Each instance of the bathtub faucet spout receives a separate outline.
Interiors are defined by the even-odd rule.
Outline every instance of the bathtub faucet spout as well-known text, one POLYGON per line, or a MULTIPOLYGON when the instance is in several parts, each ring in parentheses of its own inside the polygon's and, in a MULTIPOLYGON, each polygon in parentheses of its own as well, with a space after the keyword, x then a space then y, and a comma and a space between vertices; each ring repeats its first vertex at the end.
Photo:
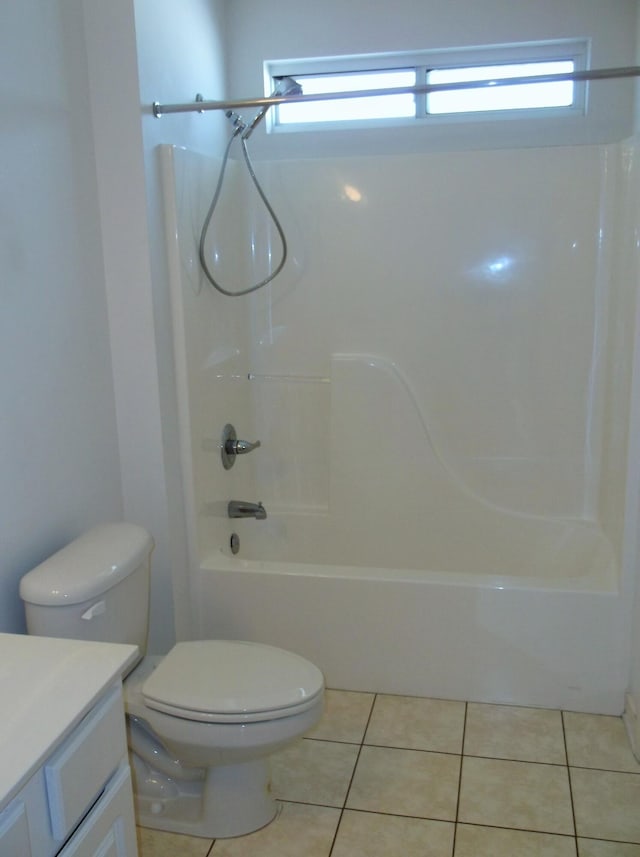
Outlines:
POLYGON ((248 518, 252 517, 258 520, 264 520, 268 516, 262 502, 256 503, 232 500, 228 504, 228 514, 229 518, 248 518))

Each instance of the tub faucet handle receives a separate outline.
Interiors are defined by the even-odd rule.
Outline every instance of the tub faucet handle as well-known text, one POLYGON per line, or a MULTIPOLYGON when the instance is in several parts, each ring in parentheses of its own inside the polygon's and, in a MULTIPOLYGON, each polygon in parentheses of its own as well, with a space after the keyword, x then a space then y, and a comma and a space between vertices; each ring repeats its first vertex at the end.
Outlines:
POLYGON ((233 454, 237 455, 244 454, 251 452, 252 450, 261 446, 261 442, 259 440, 253 443, 243 440, 228 440, 226 444, 226 449, 228 454, 233 454))
POLYGON ((236 431, 233 425, 227 424, 224 428, 222 436, 221 447, 221 456, 223 465, 225 469, 230 469, 235 462, 236 456, 246 454, 261 446, 261 441, 250 442, 237 439, 236 431))

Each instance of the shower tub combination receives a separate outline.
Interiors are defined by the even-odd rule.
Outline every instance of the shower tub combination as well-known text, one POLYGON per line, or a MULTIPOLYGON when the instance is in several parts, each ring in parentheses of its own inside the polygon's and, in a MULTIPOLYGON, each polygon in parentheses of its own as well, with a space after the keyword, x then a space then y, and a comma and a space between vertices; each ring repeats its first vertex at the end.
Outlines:
MULTIPOLYGON (((419 155, 400 158, 263 163, 259 165, 287 232, 292 259, 279 280, 251 297, 229 300, 204 285, 196 260, 198 232, 220 161, 170 146, 162 150, 172 288, 184 498, 191 553, 189 576, 194 636, 256 640, 295 650, 322 667, 328 687, 552 707, 615 714, 623 710, 627 673, 629 582, 623 559, 625 491, 625 470, 630 375, 610 355, 629 347, 631 252, 627 234, 621 231, 622 187, 635 188, 628 143, 599 147, 419 155), (227 422, 262 445, 225 471, 220 460, 220 433, 227 422), (264 502, 267 520, 229 520, 226 511, 229 499, 264 502), (371 237, 391 221, 400 219, 395 240, 381 255, 371 237), (412 188, 418 174, 440 206, 438 224, 425 210, 425 187, 412 188), (340 192, 347 184, 369 194, 369 210, 340 192), (548 234, 550 205, 566 235, 548 234), (483 194, 483 224, 475 222, 473 194, 483 194), (580 189, 558 198, 558 177, 580 189), (423 248, 420 222, 430 220, 429 249, 423 248), (503 229, 507 253, 486 236, 503 229), (466 240, 463 248, 447 233, 453 223, 466 240), (527 214, 508 200, 526 192, 527 214), (237 556, 229 548, 232 532, 240 538, 237 556)), ((241 166, 229 162, 228 215, 213 226, 215 256, 244 231, 251 235, 253 255, 239 253, 232 262, 252 282, 277 240, 242 185, 241 166)))

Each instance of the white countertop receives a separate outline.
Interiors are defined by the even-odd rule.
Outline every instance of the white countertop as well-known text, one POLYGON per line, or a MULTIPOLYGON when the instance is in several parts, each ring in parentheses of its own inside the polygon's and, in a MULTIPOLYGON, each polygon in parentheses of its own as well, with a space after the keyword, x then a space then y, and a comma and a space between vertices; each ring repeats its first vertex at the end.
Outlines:
POLYGON ((0 809, 15 795, 26 781, 38 768, 55 745, 67 735, 92 706, 100 695, 137 657, 138 650, 136 646, 0 633, 0 809))

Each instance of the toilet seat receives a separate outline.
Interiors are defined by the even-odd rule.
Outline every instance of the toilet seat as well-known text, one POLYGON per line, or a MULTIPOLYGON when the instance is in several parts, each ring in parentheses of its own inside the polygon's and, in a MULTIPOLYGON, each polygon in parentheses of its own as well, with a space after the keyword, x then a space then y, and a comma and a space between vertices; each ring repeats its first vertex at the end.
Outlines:
POLYGON ((215 723, 245 723, 269 720, 296 715, 313 707, 323 691, 323 676, 319 669, 303 658, 293 653, 267 645, 240 641, 208 640, 178 643, 143 683, 142 694, 146 705, 157 711, 190 720, 215 723))

